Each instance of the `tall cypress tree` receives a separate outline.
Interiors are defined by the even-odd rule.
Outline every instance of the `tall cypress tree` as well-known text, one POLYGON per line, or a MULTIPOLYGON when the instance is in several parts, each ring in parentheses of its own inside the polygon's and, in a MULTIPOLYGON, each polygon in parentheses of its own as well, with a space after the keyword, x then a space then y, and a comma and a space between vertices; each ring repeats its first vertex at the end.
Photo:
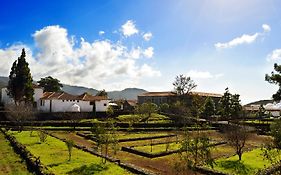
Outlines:
POLYGON ((32 77, 30 72, 29 65, 26 61, 25 56, 26 56, 25 51, 26 50, 22 49, 22 52, 20 57, 14 62, 9 76, 8 91, 8 95, 13 98, 16 105, 20 103, 20 102, 31 103, 33 102, 33 97, 34 91, 32 85, 32 77))

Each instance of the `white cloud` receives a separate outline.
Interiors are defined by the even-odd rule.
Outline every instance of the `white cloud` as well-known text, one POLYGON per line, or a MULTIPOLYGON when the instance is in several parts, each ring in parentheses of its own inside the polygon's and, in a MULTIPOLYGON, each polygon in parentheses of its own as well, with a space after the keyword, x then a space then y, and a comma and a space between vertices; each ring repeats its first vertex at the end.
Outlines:
POLYGON ((130 52, 130 56, 135 59, 141 58, 140 57, 142 52, 140 47, 136 47, 138 48, 133 48, 130 52))
POLYGON ((27 54, 27 61, 29 62, 32 75, 35 80, 38 80, 43 77, 48 76, 52 76, 61 80, 61 82, 68 84, 82 85, 99 89, 111 89, 115 87, 132 87, 136 85, 142 77, 149 77, 158 76, 162 75, 159 71, 148 65, 148 63, 141 63, 137 62, 137 58, 141 58, 143 56, 152 57, 153 53, 153 47, 144 50, 139 46, 128 52, 127 45, 122 44, 120 41, 113 42, 109 40, 97 40, 93 42, 89 42, 82 38, 74 44, 74 37, 69 37, 66 29, 59 26, 47 26, 42 29, 37 31, 32 35, 35 42, 35 53, 27 46, 23 44, 17 44, 0 50, 0 74, 6 76, 9 74, 10 68, 14 60, 19 56, 23 47, 26 48, 27 54), (128 83, 130 84, 124 84, 124 82, 128 83))
POLYGON ((144 34, 143 37, 145 41, 149 41, 152 37, 152 33, 150 32, 148 32, 144 34))
POLYGON ((105 34, 105 32, 103 31, 99 31, 99 34, 100 36, 105 34))
POLYGON ((138 33, 139 32, 135 25, 134 21, 130 20, 129 19, 126 23, 121 26, 121 30, 123 34, 125 37, 129 37, 130 36, 138 33))
POLYGON ((206 71, 200 71, 194 70, 190 70, 187 74, 187 76, 190 76, 191 78, 200 79, 206 79, 215 78, 219 78, 223 76, 223 74, 219 73, 221 74, 211 74, 210 72, 206 71))
POLYGON ((271 31, 271 27, 267 24, 263 24, 262 27, 264 31, 264 32, 268 32, 271 31))
POLYGON ((223 43, 219 42, 215 44, 215 47, 218 49, 222 49, 231 48, 240 45, 244 44, 248 44, 252 43, 256 41, 258 37, 262 36, 265 33, 270 31, 271 29, 269 25, 265 24, 262 25, 263 31, 263 33, 259 33, 259 32, 252 35, 244 34, 242 36, 235 38, 228 42, 223 43))
POLYGON ((230 48, 234 47, 238 45, 245 44, 249 44, 255 41, 259 35, 260 34, 256 33, 252 35, 249 35, 245 34, 240 37, 234 39, 228 42, 224 43, 217 43, 216 42, 215 47, 219 49, 230 48))
POLYGON ((273 61, 280 60, 281 58, 281 49, 277 49, 273 50, 270 54, 267 55, 267 61, 273 61))
POLYGON ((148 58, 151 58, 153 56, 154 52, 154 48, 153 47, 149 47, 143 51, 143 55, 148 58))

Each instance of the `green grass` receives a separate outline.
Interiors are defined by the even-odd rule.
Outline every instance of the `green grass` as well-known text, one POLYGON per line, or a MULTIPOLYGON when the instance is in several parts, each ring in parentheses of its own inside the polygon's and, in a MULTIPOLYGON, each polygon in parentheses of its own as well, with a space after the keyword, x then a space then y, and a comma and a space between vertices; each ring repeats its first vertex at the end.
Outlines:
POLYGON ((32 174, 28 172, 26 165, 16 153, 14 153, 14 152, 8 141, 7 141, 2 133, 0 133, 0 175, 19 175, 17 174, 24 175, 30 175, 32 174))
POLYGON ((234 156, 227 158, 221 158, 216 160, 216 164, 214 167, 214 169, 225 173, 239 175, 249 175, 254 174, 259 170, 263 169, 270 166, 271 165, 269 161, 263 159, 262 152, 260 148, 258 148, 251 151, 247 152, 245 152, 242 156, 242 160, 240 161, 238 160, 238 156, 234 156))
MULTIPOLYGON (((151 151, 151 147, 150 145, 142 146, 138 146, 134 147, 134 149, 145 152, 150 153, 154 153, 153 154, 162 152, 166 152, 166 148, 167 144, 164 143, 162 144, 153 145, 152 148, 152 152, 151 151)), ((177 150, 181 148, 181 144, 179 141, 178 143, 174 142, 173 143, 169 143, 168 151, 177 150)))
MULTIPOLYGON (((159 114, 155 113, 153 113, 150 118, 149 117, 148 123, 167 123, 171 122, 170 118, 164 115, 159 114)), ((120 115, 116 118, 120 121, 123 122, 139 122, 142 118, 142 117, 136 114, 132 114, 130 115, 120 115)))
MULTIPOLYGON (((89 153, 84 152, 81 150, 73 148, 71 161, 68 161, 68 153, 67 148, 65 143, 55 138, 48 136, 48 137, 45 143, 40 143, 37 136, 30 137, 29 132, 25 131, 20 133, 13 133, 16 138, 20 143, 24 144, 27 148, 34 156, 39 157, 42 163, 48 167, 50 171, 54 172, 56 174, 67 174, 74 170, 71 174, 75 174, 74 169, 78 169, 84 166, 88 167, 95 166, 95 167, 104 166, 101 162, 101 158, 100 158, 89 153)), ((130 173, 118 166, 112 163, 107 162, 104 169, 100 170, 101 169, 94 169, 95 174, 100 174, 104 175, 109 174, 119 174, 121 175, 126 174, 130 174, 130 173)), ((81 171, 77 174, 81 174, 82 169, 81 171)))
MULTIPOLYGON (((152 133, 154 132, 138 132, 130 133, 120 132, 118 133, 117 134, 117 139, 122 139, 137 138, 142 138, 156 136, 166 136, 167 134, 167 136, 169 135, 165 132, 160 132, 154 133, 156 132, 152 133)), ((85 135, 93 136, 95 135, 90 132, 85 132, 85 135)))
POLYGON ((275 121, 269 121, 255 120, 247 120, 242 122, 247 123, 260 124, 271 124, 275 121))

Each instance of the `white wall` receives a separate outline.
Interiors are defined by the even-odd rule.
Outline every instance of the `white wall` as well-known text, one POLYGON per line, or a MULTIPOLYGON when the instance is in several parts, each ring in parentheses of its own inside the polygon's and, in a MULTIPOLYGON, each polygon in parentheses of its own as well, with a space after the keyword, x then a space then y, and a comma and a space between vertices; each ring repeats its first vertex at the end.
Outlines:
POLYGON ((60 100, 54 99, 56 100, 42 100, 44 105, 42 107, 40 100, 38 104, 39 106, 38 110, 45 112, 50 112, 50 101, 52 104, 52 112, 71 112, 71 106, 74 104, 76 104, 80 106, 80 112, 92 112, 93 110, 93 106, 92 104, 91 106, 89 101, 73 100, 60 100))
POLYGON ((109 105, 110 100, 102 100, 98 101, 95 101, 96 111, 97 112, 106 112, 107 109, 109 105))
POLYGON ((14 103, 14 100, 13 99, 9 97, 7 93, 8 93, 7 88, 2 88, 1 93, 1 102, 5 104, 9 104, 14 103))

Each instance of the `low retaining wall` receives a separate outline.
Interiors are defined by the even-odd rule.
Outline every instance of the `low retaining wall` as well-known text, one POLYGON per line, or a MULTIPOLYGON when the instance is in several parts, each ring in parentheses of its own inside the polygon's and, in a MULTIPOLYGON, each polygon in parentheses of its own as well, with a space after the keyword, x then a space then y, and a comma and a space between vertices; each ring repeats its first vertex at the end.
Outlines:
MULTIPOLYGON (((134 149, 134 147, 122 147, 121 150, 124 151, 138 155, 143 156, 149 158, 155 158, 164 156, 172 154, 181 152, 182 151, 181 149, 175 150, 167 151, 156 153, 151 153, 147 152, 134 149)), ((210 147, 216 146, 228 143, 226 142, 218 142, 220 143, 211 144, 210 147)))
POLYGON ((42 164, 41 163, 39 157, 38 158, 33 155, 27 150, 25 146, 16 141, 16 139, 15 137, 8 134, 1 129, 0 130, 5 136, 5 137, 10 143, 16 153, 20 155, 23 160, 25 160, 26 163, 29 171, 33 172, 37 175, 54 175, 53 173, 49 172, 48 173, 48 168, 42 164))
MULTIPOLYGON (((174 134, 170 134, 168 135, 152 136, 147 137, 131 138, 123 139, 119 139, 118 142, 125 142, 134 141, 147 140, 156 139, 169 137, 173 137, 177 136, 174 134)), ((91 140, 96 141, 96 139, 95 138, 85 134, 81 133, 77 133, 77 135, 85 138, 91 140)))

